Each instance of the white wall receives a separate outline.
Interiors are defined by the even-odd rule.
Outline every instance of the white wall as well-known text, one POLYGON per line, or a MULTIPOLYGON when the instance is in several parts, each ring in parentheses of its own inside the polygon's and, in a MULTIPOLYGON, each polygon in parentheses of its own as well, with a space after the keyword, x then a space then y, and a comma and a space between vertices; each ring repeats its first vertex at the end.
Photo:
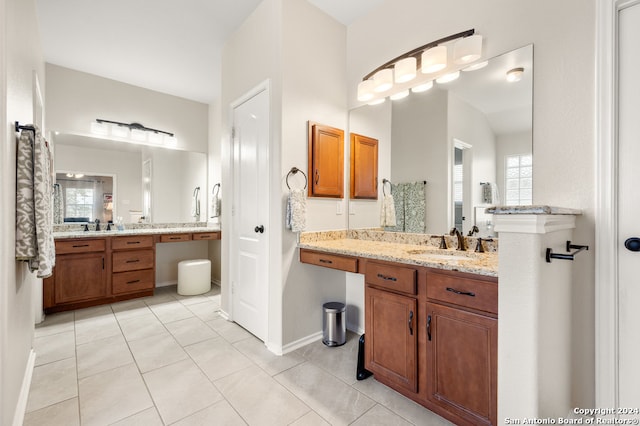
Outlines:
POLYGON ((41 89, 45 89, 44 66, 36 22, 35 2, 31 0, 3 0, 0 4, 0 113, 0 179, 1 191, 0 228, 2 237, 0 243, 0 425, 20 424, 25 407, 28 388, 23 388, 23 382, 30 377, 30 357, 34 333, 34 295, 41 286, 41 281, 28 271, 24 262, 15 262, 15 219, 16 135, 13 130, 15 120, 26 125, 33 121, 33 72, 38 73, 41 89))
POLYGON ((125 152, 87 148, 55 143, 55 169, 63 171, 80 171, 92 174, 115 175, 115 186, 116 216, 128 217, 129 209, 142 210, 142 182, 141 167, 142 157, 140 152, 125 152))
MULTIPOLYGON (((345 28, 304 0, 264 0, 229 40, 223 51, 222 109, 222 153, 224 196, 228 201, 232 186, 230 163, 231 155, 229 138, 230 104, 264 80, 270 79, 271 101, 271 123, 270 228, 270 285, 268 346, 277 349, 317 333, 322 329, 322 303, 331 300, 344 301, 344 274, 300 264, 297 257, 296 235, 284 229, 285 177, 291 167, 296 166, 306 172, 307 158, 307 121, 311 120, 346 130, 345 28)), ((336 200, 315 199, 308 202, 307 229, 346 229, 346 214, 336 215, 336 200)), ((222 270, 222 310, 229 310, 228 271, 222 270)), ((229 245, 228 235, 223 234, 222 265, 229 265, 228 249, 229 245)), ((230 219, 230 201, 223 204, 223 222, 228 223, 230 219)))
MULTIPOLYGON (((550 0, 515 2, 507 0, 489 0, 482 2, 471 0, 445 1, 397 0, 384 3, 369 15, 348 26, 347 69, 350 108, 356 106, 356 87, 361 78, 379 65, 400 54, 444 36, 471 28, 484 36, 484 54, 488 58, 533 42, 535 63, 534 76, 534 118, 533 139, 534 161, 534 203, 556 205, 581 209, 583 214, 578 221, 575 235, 576 243, 594 245, 594 138, 595 38, 591 36, 595 26, 595 0, 569 0, 561 2, 550 0)), ((572 389, 574 406, 594 406, 594 258, 591 250, 589 255, 577 258, 574 264, 572 320, 573 326, 572 389)))

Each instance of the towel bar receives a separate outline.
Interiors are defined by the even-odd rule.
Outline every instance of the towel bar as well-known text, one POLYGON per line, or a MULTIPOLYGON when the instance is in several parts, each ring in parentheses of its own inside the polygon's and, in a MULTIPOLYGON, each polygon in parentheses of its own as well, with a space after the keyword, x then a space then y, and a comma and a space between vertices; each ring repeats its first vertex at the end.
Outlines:
POLYGON ((566 254, 554 253, 551 248, 546 248, 546 262, 551 264, 551 259, 574 260, 574 256, 580 252, 584 250, 588 250, 590 248, 585 245, 577 245, 571 244, 571 241, 566 241, 566 251, 569 252, 573 249, 577 249, 575 252, 566 254))
POLYGON ((289 178, 292 174, 294 175, 299 172, 304 176, 305 180, 305 184, 303 189, 306 189, 307 187, 308 182, 306 174, 301 170, 296 167, 292 167, 290 171, 288 173, 286 177, 286 184, 289 190, 291 188, 289 184, 289 178))

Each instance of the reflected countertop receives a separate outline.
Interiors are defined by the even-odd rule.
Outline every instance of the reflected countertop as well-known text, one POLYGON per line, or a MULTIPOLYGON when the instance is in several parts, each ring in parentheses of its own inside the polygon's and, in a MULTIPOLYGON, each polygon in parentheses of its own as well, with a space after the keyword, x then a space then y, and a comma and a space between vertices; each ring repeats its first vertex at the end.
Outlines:
POLYGON ((433 268, 464 272, 494 277, 498 276, 498 252, 478 253, 470 250, 460 251, 453 249, 440 249, 431 245, 353 238, 353 235, 334 233, 334 238, 306 238, 302 236, 298 247, 330 253, 409 264, 433 268))
MULTIPOLYGON (((53 232, 54 239, 89 238, 96 238, 110 236, 152 235, 165 234, 197 233, 220 232, 221 228, 219 224, 213 225, 209 224, 205 226, 194 226, 194 223, 186 224, 171 224, 171 226, 161 226, 152 225, 148 227, 138 228, 126 228, 120 231, 113 229, 109 231, 102 230, 98 231, 93 230, 87 231, 83 231, 80 225, 75 225, 78 229, 53 232)), ((96 227, 92 223, 89 227, 96 227)), ((100 225, 105 228, 107 225, 100 225)))

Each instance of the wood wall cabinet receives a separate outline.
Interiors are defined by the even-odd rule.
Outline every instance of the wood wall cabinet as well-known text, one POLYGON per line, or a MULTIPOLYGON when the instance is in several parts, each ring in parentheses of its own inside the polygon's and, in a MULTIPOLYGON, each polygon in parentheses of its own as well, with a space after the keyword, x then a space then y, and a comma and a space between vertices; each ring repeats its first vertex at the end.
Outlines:
POLYGON ((308 169, 310 174, 309 178, 308 193, 309 197, 324 197, 343 198, 344 194, 344 132, 343 130, 326 126, 312 122, 308 122, 308 150, 309 164, 308 169))
POLYGON ((378 199, 378 140, 365 136, 352 133, 350 139, 351 139, 350 150, 350 198, 355 199, 378 199))
POLYGON ((418 392, 418 368, 417 364, 418 320, 417 299, 415 295, 415 287, 416 273, 415 269, 368 262, 365 274, 365 327, 366 333, 365 356, 365 368, 373 373, 377 379, 389 384, 401 387, 412 392, 418 392))

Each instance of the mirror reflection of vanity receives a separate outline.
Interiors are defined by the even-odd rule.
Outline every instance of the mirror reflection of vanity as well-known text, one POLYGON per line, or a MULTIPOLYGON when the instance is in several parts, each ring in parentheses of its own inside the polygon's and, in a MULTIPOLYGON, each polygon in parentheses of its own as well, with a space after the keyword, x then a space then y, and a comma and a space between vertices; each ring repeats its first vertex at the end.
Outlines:
POLYGON ((99 219, 103 222, 121 217, 124 223, 146 222, 167 223, 206 221, 206 195, 207 182, 206 153, 183 151, 69 134, 55 135, 55 168, 61 188, 78 188, 78 181, 87 181, 83 188, 91 189, 91 201, 95 206, 90 215, 87 207, 75 207, 86 214, 75 214, 68 202, 75 201, 63 194, 63 210, 68 222, 90 216, 90 221, 99 219), (194 207, 193 196, 195 187, 203 188, 200 197, 200 216, 197 221, 193 214, 194 207), (112 184, 98 187, 96 182, 110 180, 112 184), (81 178, 74 178, 78 175, 86 175, 81 178))
POLYGON ((425 181, 426 212, 423 233, 443 234, 456 225, 465 235, 477 224, 480 237, 492 236, 491 216, 484 214, 485 207, 496 204, 530 205, 532 197, 532 114, 533 46, 529 45, 490 59, 485 67, 462 73, 456 81, 435 85, 425 93, 412 93, 406 98, 377 105, 366 105, 350 111, 349 132, 368 136, 379 140, 379 167, 378 171, 379 191, 377 200, 350 200, 349 213, 349 228, 379 228, 383 190, 389 193, 390 185, 381 185, 384 178, 394 184, 425 181), (524 70, 515 81, 507 81, 507 72, 519 68, 524 70))

